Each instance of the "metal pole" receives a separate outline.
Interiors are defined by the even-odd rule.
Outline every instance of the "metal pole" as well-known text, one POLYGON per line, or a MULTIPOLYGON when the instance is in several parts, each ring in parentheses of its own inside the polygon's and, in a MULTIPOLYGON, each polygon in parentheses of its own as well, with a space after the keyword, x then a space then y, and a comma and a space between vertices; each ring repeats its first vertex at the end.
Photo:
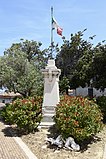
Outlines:
POLYGON ((50 58, 53 58, 53 7, 51 7, 51 54, 50 58))

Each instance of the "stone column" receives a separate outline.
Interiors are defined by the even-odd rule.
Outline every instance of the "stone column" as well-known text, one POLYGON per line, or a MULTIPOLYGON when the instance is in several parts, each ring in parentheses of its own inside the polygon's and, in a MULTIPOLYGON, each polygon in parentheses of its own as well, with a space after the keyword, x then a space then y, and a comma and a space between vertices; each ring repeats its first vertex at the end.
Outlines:
POLYGON ((43 119, 41 123, 41 126, 45 126, 48 127, 54 124, 52 116, 53 117, 55 113, 55 108, 57 104, 58 104, 60 100, 59 95, 59 86, 58 81, 59 83, 59 77, 61 73, 60 69, 57 69, 56 65, 55 67, 55 60, 48 60, 48 63, 45 69, 42 70, 42 72, 44 76, 44 92, 43 103, 42 107, 43 119))

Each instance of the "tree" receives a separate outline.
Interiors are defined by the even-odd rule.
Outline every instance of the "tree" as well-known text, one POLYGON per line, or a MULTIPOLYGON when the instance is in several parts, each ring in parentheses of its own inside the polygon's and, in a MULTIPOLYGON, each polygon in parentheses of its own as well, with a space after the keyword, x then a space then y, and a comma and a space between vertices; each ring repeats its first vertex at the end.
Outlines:
POLYGON ((4 56, 0 58, 0 84, 1 88, 2 86, 6 87, 9 91, 12 91, 21 93, 24 97, 36 94, 41 94, 42 92, 43 85, 42 80, 42 75, 40 70, 45 64, 47 59, 46 56, 46 51, 41 51, 40 48, 41 44, 36 42, 37 41, 30 41, 26 40, 19 43, 13 44, 12 45, 9 49, 4 52, 4 56))
MULTIPOLYGON (((60 51, 57 55, 56 60, 56 66, 60 68, 62 73, 61 72, 61 77, 62 79, 65 75, 69 80, 72 88, 76 88, 77 86, 82 85, 82 80, 80 80, 79 79, 79 75, 76 69, 76 65, 77 67, 77 69, 81 69, 82 65, 86 65, 89 60, 90 59, 92 58, 92 54, 91 50, 92 48, 92 44, 86 40, 83 40, 83 34, 86 30, 86 29, 81 32, 82 31, 80 31, 74 35, 72 33, 71 35, 70 42, 69 40, 65 40, 65 38, 63 38, 63 44, 60 51), (81 61, 79 66, 78 64, 79 60, 81 61), (77 81, 74 84, 73 80, 77 81), (87 59, 85 57, 86 54, 87 59), (84 60, 86 59, 86 61, 84 60), (85 61, 82 61, 83 60, 85 61)), ((81 78, 82 79, 82 75, 81 76, 80 74, 81 78)))
POLYGON ((99 43, 94 49, 94 55, 92 63, 92 67, 93 73, 92 75, 93 79, 93 84, 95 88, 99 89, 99 88, 103 91, 105 87, 106 89, 106 44, 103 44, 99 43))
POLYGON ((68 89, 70 88, 70 84, 69 79, 64 76, 60 81, 59 84, 60 91, 63 95, 64 93, 68 94, 68 89))
POLYGON ((94 87, 98 89, 104 90, 105 87, 106 89, 106 70, 105 72, 106 68, 106 45, 104 45, 100 43, 98 43, 97 46, 93 47, 91 50, 86 52, 78 61, 76 65, 75 70, 73 74, 72 81, 71 79, 72 83, 77 82, 78 86, 83 86, 83 87, 87 84, 89 86, 94 87))
POLYGON ((61 69, 61 75, 60 79, 62 80, 64 76, 69 79, 71 88, 76 88, 80 86, 85 87, 86 85, 89 86, 92 84, 95 88, 106 88, 106 70, 105 72, 106 66, 106 45, 104 45, 100 43, 98 43, 98 45, 94 47, 94 46, 90 41, 96 36, 89 37, 89 41, 83 39, 83 34, 86 29, 84 31, 80 31, 74 35, 72 33, 70 40, 65 40, 65 38, 63 38, 63 44, 60 51, 57 55, 56 59, 56 63, 57 67, 61 69))
POLYGON ((41 48, 42 44, 41 42, 37 42, 33 40, 30 41, 28 40, 21 39, 21 42, 19 43, 12 44, 12 46, 4 52, 4 55, 14 55, 14 52, 21 52, 26 55, 26 57, 29 62, 33 61, 34 62, 35 60, 36 64, 35 62, 36 65, 39 69, 45 66, 45 62, 47 62, 48 55, 47 57, 48 52, 47 51, 49 50, 45 49, 41 51, 40 46, 41 48))

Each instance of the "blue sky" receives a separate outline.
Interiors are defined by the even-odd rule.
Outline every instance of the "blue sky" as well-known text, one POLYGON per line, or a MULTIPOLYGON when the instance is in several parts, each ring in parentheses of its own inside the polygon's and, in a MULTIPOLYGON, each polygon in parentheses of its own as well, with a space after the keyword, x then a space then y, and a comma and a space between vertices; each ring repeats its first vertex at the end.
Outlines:
MULTIPOLYGON (((51 22, 51 6, 53 6, 54 10, 54 16, 57 21, 59 24, 63 29, 63 35, 68 39, 70 38, 70 34, 73 33, 84 30, 86 28, 88 29, 87 30, 84 35, 84 39, 88 39, 89 36, 96 35, 96 36, 93 42, 95 44, 101 41, 106 39, 106 0, 38 0, 0 0, 0 55, 3 55, 4 50, 9 48, 10 46, 11 48, 12 43, 20 42, 21 38, 38 41, 42 42, 42 48, 47 48, 50 44, 51 22)), ((55 29, 54 32, 54 39, 55 43, 59 43, 61 46, 62 42, 61 36, 57 35, 55 29)))

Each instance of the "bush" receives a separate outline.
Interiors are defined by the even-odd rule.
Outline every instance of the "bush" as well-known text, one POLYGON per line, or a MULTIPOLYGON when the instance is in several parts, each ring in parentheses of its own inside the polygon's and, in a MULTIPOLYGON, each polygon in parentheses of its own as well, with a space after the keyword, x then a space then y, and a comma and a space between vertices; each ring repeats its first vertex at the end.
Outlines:
POLYGON ((96 101, 99 106, 99 107, 101 110, 103 114, 103 118, 105 123, 106 121, 106 96, 99 96, 96 100, 96 101))
POLYGON ((13 124, 14 122, 14 111, 13 113, 14 109, 14 106, 11 104, 6 104, 6 106, 2 109, 0 115, 1 113, 2 118, 4 119, 7 124, 13 124))
POLYGON ((22 99, 17 99, 10 104, 6 105, 7 106, 3 109, 1 114, 5 121, 9 123, 10 124, 16 124, 18 128, 23 129, 26 131, 30 132, 35 130, 38 126, 41 121, 42 117, 42 112, 41 108, 42 104, 42 98, 40 97, 34 97, 36 98, 22 99))
POLYGON ((102 115, 100 110, 96 104, 92 101, 90 101, 86 98, 81 97, 77 97, 63 96, 56 108, 56 115, 54 116, 54 120, 56 124, 57 129, 58 129, 64 138, 66 138, 70 136, 74 137, 77 141, 83 141, 83 140, 88 138, 95 134, 101 130, 103 125, 102 122, 102 115))

